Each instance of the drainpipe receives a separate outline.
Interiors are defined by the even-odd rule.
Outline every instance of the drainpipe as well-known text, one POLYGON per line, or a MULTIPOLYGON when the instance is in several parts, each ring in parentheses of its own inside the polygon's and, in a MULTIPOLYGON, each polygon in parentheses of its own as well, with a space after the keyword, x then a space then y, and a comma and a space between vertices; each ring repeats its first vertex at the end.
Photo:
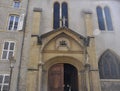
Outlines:
POLYGON ((23 31, 22 45, 21 48, 20 59, 18 69, 18 73, 17 84, 16 91, 19 91, 20 80, 21 70, 22 59, 23 53, 24 42, 25 36, 26 23, 28 15, 29 1, 29 0, 27 2, 26 12, 24 20, 23 31))

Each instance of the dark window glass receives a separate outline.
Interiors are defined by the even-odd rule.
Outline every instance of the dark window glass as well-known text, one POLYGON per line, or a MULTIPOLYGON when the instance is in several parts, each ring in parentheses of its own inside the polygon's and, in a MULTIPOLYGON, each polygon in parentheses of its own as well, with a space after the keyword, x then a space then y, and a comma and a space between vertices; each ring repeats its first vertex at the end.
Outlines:
POLYGON ((10 51, 8 57, 9 58, 13 56, 13 51, 10 51))
POLYGON ((14 18, 14 16, 10 16, 9 26, 9 30, 13 30, 12 29, 14 18))
POLYGON ((12 56, 13 56, 13 55, 15 44, 14 42, 5 42, 4 45, 2 56, 2 59, 7 59, 12 56))
POLYGON ((104 77, 105 75, 108 79, 110 75, 109 64, 106 62, 108 61, 103 61, 103 67, 104 77))
POLYGON ((0 84, 0 91, 1 91, 1 87, 2 87, 0 84))
POLYGON ((10 46, 10 50, 14 50, 14 43, 11 43, 10 46))
POLYGON ((3 51, 2 59, 6 59, 7 57, 7 51, 3 51))
POLYGON ((9 83, 10 77, 11 76, 5 76, 4 84, 5 83, 9 83))
POLYGON ((4 75, 0 75, 0 91, 9 91, 9 86, 10 76, 6 74, 2 74, 4 75))
POLYGON ((10 17, 8 29, 11 30, 17 30, 19 20, 19 16, 13 15, 11 16, 10 17))
POLYGON ((54 5, 54 18, 53 16, 54 20, 53 28, 56 29, 60 27, 60 6, 58 2, 57 1, 54 5))
POLYGON ((118 77, 120 80, 120 64, 119 62, 118 71, 118 77))
POLYGON ((98 64, 100 77, 102 79, 119 79, 120 77, 120 70, 119 63, 120 65, 118 58, 111 53, 110 51, 105 51, 107 52, 103 53, 103 55, 102 55, 98 64))
POLYGON ((102 8, 101 7, 97 7, 97 13, 98 21, 99 29, 101 30, 105 30, 105 25, 103 15, 102 8))
POLYGON ((117 66, 112 62, 110 62, 111 74, 112 78, 117 78, 117 70, 115 66, 117 66))
POLYGON ((107 29, 111 31, 112 29, 113 31, 113 27, 111 17, 110 11, 108 7, 105 7, 104 9, 106 22, 107 26, 107 29))
POLYGON ((19 1, 15 1, 14 4, 14 8, 19 8, 20 6, 20 2, 19 1))
POLYGON ((0 83, 2 83, 3 77, 4 76, 0 75, 0 83))
MULTIPOLYGON (((65 26, 68 27, 68 8, 67 3, 63 2, 65 3, 62 3, 62 20, 63 18, 64 16, 65 18, 65 26)), ((63 23, 62 21, 62 25, 63 27, 63 23)))
POLYGON ((7 51, 9 43, 10 42, 5 42, 4 46, 4 50, 5 48, 7 51))
POLYGON ((4 85, 3 87, 3 91, 8 91, 9 87, 8 85, 4 85))
POLYGON ((104 76, 103 67, 102 63, 103 64, 100 60, 98 64, 100 77, 101 78, 105 77, 104 76))
POLYGON ((16 17, 15 18, 14 29, 15 30, 17 30, 19 18, 18 16, 16 17))

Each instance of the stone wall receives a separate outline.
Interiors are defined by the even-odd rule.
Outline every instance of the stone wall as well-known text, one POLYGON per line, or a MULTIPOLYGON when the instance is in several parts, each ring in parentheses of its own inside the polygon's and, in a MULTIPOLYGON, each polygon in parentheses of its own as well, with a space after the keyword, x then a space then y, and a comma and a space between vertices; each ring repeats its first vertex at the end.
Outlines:
POLYGON ((120 80, 115 80, 117 81, 112 80, 114 81, 101 81, 101 87, 102 91, 120 91, 120 80))

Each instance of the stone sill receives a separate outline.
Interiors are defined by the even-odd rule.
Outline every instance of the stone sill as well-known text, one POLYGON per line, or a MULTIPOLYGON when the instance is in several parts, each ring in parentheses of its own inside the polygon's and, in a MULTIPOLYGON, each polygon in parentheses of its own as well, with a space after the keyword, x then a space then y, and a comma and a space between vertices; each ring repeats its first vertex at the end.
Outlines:
POLYGON ((102 81, 105 82, 105 81, 108 82, 120 82, 120 79, 100 79, 101 83, 102 81))

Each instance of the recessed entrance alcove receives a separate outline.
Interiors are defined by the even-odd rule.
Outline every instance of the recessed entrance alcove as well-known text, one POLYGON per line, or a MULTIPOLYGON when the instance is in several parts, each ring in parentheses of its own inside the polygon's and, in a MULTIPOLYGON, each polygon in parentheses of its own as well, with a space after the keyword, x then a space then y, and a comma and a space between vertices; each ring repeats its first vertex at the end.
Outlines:
POLYGON ((66 63, 57 63, 59 64, 55 64, 51 67, 50 68, 48 72, 48 91, 78 91, 78 74, 77 70, 73 65, 66 63))

